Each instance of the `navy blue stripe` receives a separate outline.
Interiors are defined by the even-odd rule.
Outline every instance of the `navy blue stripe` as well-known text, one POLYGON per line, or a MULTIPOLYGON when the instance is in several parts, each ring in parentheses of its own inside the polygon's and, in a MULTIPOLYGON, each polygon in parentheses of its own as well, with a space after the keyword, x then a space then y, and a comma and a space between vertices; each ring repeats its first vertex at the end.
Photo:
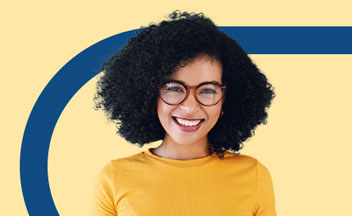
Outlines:
POLYGON ((247 53, 254 54, 352 54, 352 27, 336 27, 330 26, 332 27, 220 27, 221 30, 233 38, 245 49, 247 53))

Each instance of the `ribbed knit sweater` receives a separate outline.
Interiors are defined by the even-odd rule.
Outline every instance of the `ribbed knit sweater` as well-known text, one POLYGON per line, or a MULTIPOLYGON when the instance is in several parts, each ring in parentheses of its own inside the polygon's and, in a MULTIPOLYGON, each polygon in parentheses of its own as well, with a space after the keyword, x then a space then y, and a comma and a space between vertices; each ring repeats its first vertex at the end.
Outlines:
POLYGON ((131 156, 110 161, 99 173, 96 183, 92 214, 96 216, 190 216, 227 216, 231 215, 240 216, 276 216, 273 187, 269 172, 259 161, 249 156, 234 154, 226 151, 222 161, 215 153, 206 157, 189 160, 179 160, 159 157, 153 154, 151 148, 146 151, 131 156))

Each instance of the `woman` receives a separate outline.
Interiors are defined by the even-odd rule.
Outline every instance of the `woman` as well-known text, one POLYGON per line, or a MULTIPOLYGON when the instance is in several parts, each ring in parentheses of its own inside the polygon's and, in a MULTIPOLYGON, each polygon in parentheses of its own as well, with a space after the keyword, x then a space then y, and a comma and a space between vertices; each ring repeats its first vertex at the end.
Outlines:
POLYGON ((198 14, 176 11, 169 15, 170 19, 157 24, 152 24, 138 32, 136 36, 130 39, 125 47, 109 59, 103 66, 104 74, 98 82, 98 90, 95 98, 97 108, 101 108, 107 113, 109 118, 118 124, 118 133, 128 141, 142 146, 153 141, 162 140, 162 144, 158 147, 124 158, 113 160, 100 171, 96 187, 93 215, 198 215, 275 216, 274 194, 270 175, 267 169, 256 159, 237 153, 243 147, 242 142, 251 137, 256 126, 266 122, 267 115, 266 110, 274 97, 274 93, 266 78, 251 61, 248 56, 236 42, 218 29, 210 19, 198 14))

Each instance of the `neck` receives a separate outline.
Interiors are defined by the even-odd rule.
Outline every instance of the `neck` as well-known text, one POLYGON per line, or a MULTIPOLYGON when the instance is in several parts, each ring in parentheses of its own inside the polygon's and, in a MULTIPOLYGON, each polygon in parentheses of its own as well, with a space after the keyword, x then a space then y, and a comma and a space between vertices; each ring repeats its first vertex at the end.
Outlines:
POLYGON ((159 147, 155 148, 152 150, 153 154, 157 155, 161 157, 179 160, 187 160, 205 157, 209 155, 209 146, 207 137, 194 143, 188 144, 181 144, 174 141, 170 136, 166 135, 162 143, 159 147))

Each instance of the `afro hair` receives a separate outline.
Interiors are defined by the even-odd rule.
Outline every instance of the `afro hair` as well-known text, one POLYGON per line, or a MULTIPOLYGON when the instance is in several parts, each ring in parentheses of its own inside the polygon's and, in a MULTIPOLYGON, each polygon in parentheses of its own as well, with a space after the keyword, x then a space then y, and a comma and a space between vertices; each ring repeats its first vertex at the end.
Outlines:
POLYGON ((164 139, 165 132, 155 112, 159 88, 166 78, 171 75, 175 68, 181 64, 187 64, 199 56, 206 55, 219 61, 222 65, 223 72, 222 77, 223 84, 227 85, 226 94, 226 99, 222 107, 224 114, 208 134, 211 152, 215 151, 221 159, 225 151, 237 152, 243 148, 243 142, 253 135, 255 127, 261 123, 266 124, 267 115, 266 108, 269 108, 272 100, 275 96, 272 85, 268 82, 266 77, 251 60, 243 49, 239 46, 237 42, 218 29, 212 21, 201 13, 189 13, 176 10, 169 15, 169 19, 163 21, 158 24, 152 24, 139 30, 135 37, 130 38, 125 46, 106 61, 102 67, 103 74, 97 83, 97 91, 94 97, 95 108, 104 110, 108 118, 117 124, 117 133, 129 142, 140 147, 147 143, 164 139))

